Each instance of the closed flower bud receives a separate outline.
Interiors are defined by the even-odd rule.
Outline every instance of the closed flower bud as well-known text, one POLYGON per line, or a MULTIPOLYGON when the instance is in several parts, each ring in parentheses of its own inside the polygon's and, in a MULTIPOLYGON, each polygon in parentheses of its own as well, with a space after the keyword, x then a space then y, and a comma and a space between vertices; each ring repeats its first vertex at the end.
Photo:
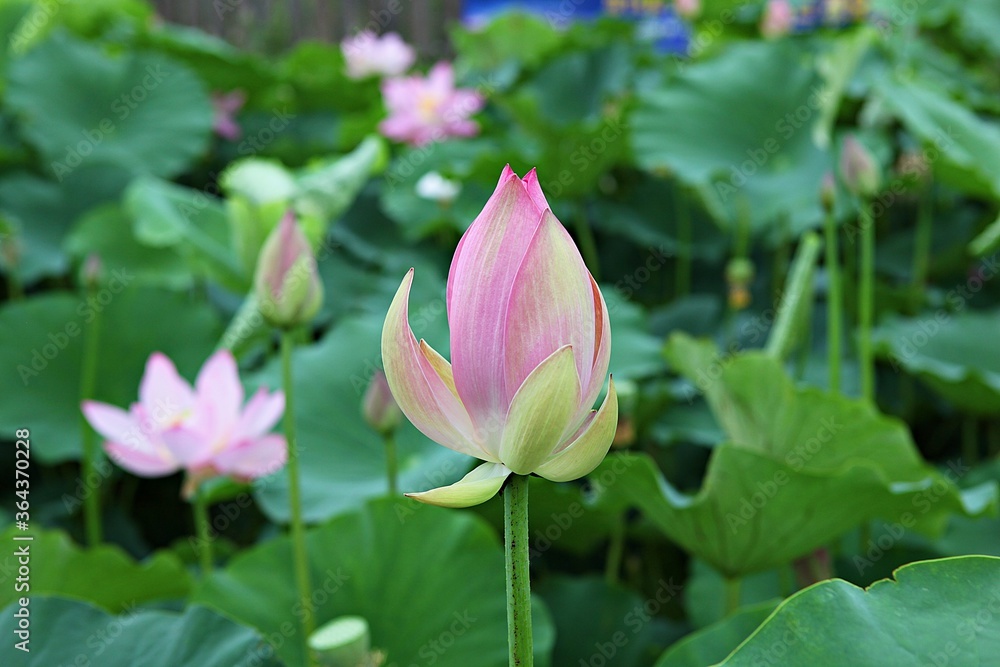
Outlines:
POLYGON ((258 258, 254 283, 261 312, 270 323, 281 328, 289 328, 309 322, 316 315, 322 303, 323 293, 316 266, 316 262, 308 241, 295 219, 293 213, 288 212, 265 241, 258 258))
POLYGON ((835 179, 831 171, 824 174, 821 184, 820 193, 821 203, 825 211, 829 213, 833 211, 835 207, 836 197, 836 188, 835 179))
POLYGON ((80 278, 83 285, 88 289, 93 289, 99 284, 103 269, 103 264, 100 256, 95 253, 92 253, 87 256, 81 269, 80 278))
POLYGON ((844 142, 840 157, 840 166, 841 176, 848 189, 857 196, 870 197, 877 193, 881 184, 881 176, 877 162, 869 150, 854 136, 848 136, 844 142))
POLYGON ((393 432, 398 426, 402 417, 402 413, 394 399, 383 371, 376 371, 364 395, 362 405, 362 413, 367 423, 375 430, 384 435, 393 432))

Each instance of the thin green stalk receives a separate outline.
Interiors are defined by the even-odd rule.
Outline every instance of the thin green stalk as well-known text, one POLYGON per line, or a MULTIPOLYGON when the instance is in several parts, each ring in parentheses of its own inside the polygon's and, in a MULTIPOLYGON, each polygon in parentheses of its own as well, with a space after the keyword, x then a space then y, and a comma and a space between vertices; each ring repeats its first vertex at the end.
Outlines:
POLYGON ((582 255, 589 269, 595 280, 600 281, 600 269, 598 252, 596 242, 587 216, 585 204, 580 201, 577 211, 577 215, 575 218, 575 230, 577 234, 582 255))
POLYGON ((192 505, 198 540, 198 549, 201 568, 204 575, 210 574, 213 568, 214 562, 213 550, 210 529, 209 508, 203 493, 199 491, 195 493, 192 505))
POLYGON ((386 458, 387 475, 389 492, 390 495, 395 496, 398 491, 398 467, 397 448, 394 434, 390 432, 384 435, 384 442, 386 458))
POLYGON ((690 294, 692 281, 692 257, 693 235, 691 214, 686 195, 682 186, 678 184, 675 190, 675 194, 678 246, 678 254, 675 279, 676 287, 676 297, 681 298, 690 294))
POLYGON ((847 330, 853 331, 857 324, 858 302, 858 252, 855 246, 856 240, 849 235, 848 239, 852 246, 850 250, 845 250, 843 257, 844 269, 841 274, 844 304, 844 325, 847 330))
POLYGON ((962 432, 962 452, 963 464, 969 466, 973 465, 979 461, 978 420, 972 416, 966 416, 963 421, 962 432))
POLYGON ((620 515, 612 527, 608 549, 606 562, 605 577, 608 584, 613 585, 619 582, 621 566, 624 551, 625 533, 625 517, 620 515))
POLYGON ((839 394, 841 386, 841 369, 842 315, 843 301, 840 269, 838 229, 833 212, 827 212, 825 223, 825 234, 826 246, 825 261, 828 280, 827 307, 827 336, 829 379, 830 391, 839 394))
POLYGON ((310 595, 311 588, 305 539, 305 529, 302 513, 298 453, 295 427, 294 394, 292 371, 292 351, 295 343, 291 332, 283 331, 281 337, 281 351, 285 400, 284 427, 288 450, 289 489, 291 508, 291 532, 296 580, 300 600, 303 610, 301 629, 301 640, 305 653, 307 666, 315 664, 307 641, 316 629, 310 595))
POLYGON ((782 296, 783 277, 788 274, 791 254, 791 242, 787 218, 783 217, 779 221, 779 226, 778 231, 780 236, 778 244, 773 255, 773 262, 771 276, 772 297, 775 302, 779 301, 782 296))
POLYGON ((739 609, 741 602, 741 590, 742 580, 740 577, 724 578, 725 586, 725 615, 729 616, 733 614, 739 609))
POLYGON ((858 319, 859 327, 859 354, 862 396, 871 402, 875 402, 875 373, 872 343, 872 329, 874 317, 875 239, 875 224, 872 216, 870 202, 864 201, 861 208, 861 230, 860 287, 858 319))
POLYGON ((930 257, 933 233, 933 201, 930 186, 922 194, 918 210, 912 273, 912 281, 913 299, 912 308, 914 313, 918 312, 922 303, 922 297, 929 273, 930 257))
POLYGON ((781 360, 786 360, 798 341, 804 340, 802 329, 804 324, 808 326, 808 318, 804 316, 810 308, 813 294, 812 279, 821 244, 818 235, 810 233, 803 237, 785 285, 783 298, 778 309, 777 315, 766 345, 766 350, 769 355, 781 360))
POLYGON ((513 474, 504 489, 505 549, 509 660, 510 667, 532 667, 533 663, 528 535, 528 476, 513 474))
MULTIPOLYGON (((95 474, 95 458, 98 454, 93 430, 86 420, 82 418, 82 436, 83 454, 81 470, 85 492, 84 499, 84 511, 85 529, 88 545, 92 547, 99 545, 102 541, 101 508, 101 483, 100 476, 95 474)), ((88 400, 93 398, 96 382, 99 354, 101 315, 96 309, 86 336, 81 376, 81 400, 88 400)), ((88 293, 93 294, 96 290, 90 289, 88 293)))

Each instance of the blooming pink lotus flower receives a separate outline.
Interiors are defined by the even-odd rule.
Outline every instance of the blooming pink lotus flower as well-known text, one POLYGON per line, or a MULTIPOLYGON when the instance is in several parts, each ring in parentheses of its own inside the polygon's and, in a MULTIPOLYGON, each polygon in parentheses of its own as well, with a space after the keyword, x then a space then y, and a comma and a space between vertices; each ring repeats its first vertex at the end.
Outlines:
POLYGON ((479 128, 478 124, 468 118, 483 107, 485 99, 474 90, 455 88, 453 68, 450 63, 440 62, 433 67, 427 77, 416 76, 385 80, 382 85, 383 98, 390 115, 380 123, 379 130, 385 137, 419 146, 454 136, 464 137, 477 135, 479 128))
POLYGON ((406 72, 416 62, 416 52, 396 32, 390 32, 380 37, 371 31, 364 31, 341 42, 341 50, 345 58, 348 77, 355 79, 359 79, 371 76, 397 76, 406 72))
POLYGON ((389 308, 382 334, 382 356, 388 383, 402 411, 419 430, 438 443, 486 462, 454 485, 409 495, 425 503, 461 508, 481 503, 496 493, 510 474, 534 473, 554 481, 568 481, 590 473, 606 455, 616 430, 618 403, 613 381, 599 410, 591 410, 604 384, 610 357, 610 324, 604 299, 571 238, 548 206, 534 170, 521 179, 507 166, 492 197, 459 242, 451 267, 446 291, 453 365, 422 340, 417 342, 408 324, 408 300, 414 270, 406 274, 389 308))
POLYGON ((687 19, 695 19, 700 13, 702 8, 701 4, 701 0, 675 0, 675 10, 678 15, 687 19))
POLYGON ((230 141, 236 141, 242 134, 242 130, 233 116, 241 110, 246 101, 246 94, 241 90, 235 90, 228 93, 213 93, 211 97, 214 111, 214 122, 213 129, 217 135, 230 141))
POLYGON ((766 6, 763 20, 761 26, 761 31, 764 36, 768 38, 774 38, 788 34, 791 30, 794 23, 794 10, 789 0, 769 0, 766 6))
POLYGON ((284 413, 284 394, 280 391, 269 393, 261 387, 243 407, 244 393, 234 358, 228 350, 221 350, 208 359, 199 373, 193 388, 180 376, 171 360, 159 352, 150 356, 139 388, 139 400, 126 411, 115 406, 93 401, 83 401, 82 410, 89 423, 106 440, 104 447, 113 460, 126 470, 143 477, 165 476, 184 469, 195 483, 208 477, 226 475, 245 480, 275 472, 285 464, 287 454, 284 436, 268 433, 284 413))

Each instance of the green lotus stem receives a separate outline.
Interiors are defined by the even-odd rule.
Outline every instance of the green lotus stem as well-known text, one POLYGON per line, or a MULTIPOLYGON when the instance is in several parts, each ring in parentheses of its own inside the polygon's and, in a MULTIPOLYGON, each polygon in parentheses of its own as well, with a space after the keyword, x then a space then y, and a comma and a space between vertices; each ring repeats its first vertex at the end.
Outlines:
POLYGON ((505 551, 509 657, 509 667, 533 667, 532 630, 529 563, 528 504, 529 476, 513 474, 504 489, 505 551))
POLYGON ((210 530, 209 507, 203 492, 199 491, 194 494, 192 507, 198 540, 198 548, 200 563, 203 574, 207 576, 212 572, 214 561, 212 542, 210 530))
POLYGON ((832 392, 839 393, 841 388, 841 368, 842 316, 843 300, 841 278, 839 263, 839 232, 833 212, 826 213, 825 226, 825 262, 828 279, 827 310, 827 343, 829 378, 829 387, 832 392))
POLYGON ((735 613, 739 609, 741 602, 741 596, 742 578, 738 577, 727 577, 724 579, 725 587, 725 615, 729 616, 735 613))
POLYGON ((929 271, 931 249, 933 234, 933 201, 931 195, 931 189, 927 188, 921 196, 918 212, 912 272, 913 304, 913 313, 918 312, 921 305, 922 290, 926 284, 929 271))
MULTIPOLYGON (((100 483, 99 477, 94 475, 96 451, 94 432, 81 412, 83 455, 81 470, 85 492, 84 499, 84 511, 85 529, 88 545, 94 547, 102 542, 100 483), (94 488, 88 486, 93 482, 94 488)), ((92 399, 95 389, 99 355, 99 348, 101 317, 100 311, 95 310, 86 338, 82 364, 81 381, 81 401, 92 399)), ((89 292, 92 296, 96 290, 92 287, 89 292)))
POLYGON ((788 274, 790 261, 791 247, 787 218, 783 216, 779 220, 779 226, 778 231, 780 236, 779 241, 773 256, 773 264, 771 277, 772 283, 772 295, 774 300, 778 301, 782 295, 781 277, 788 274))
POLYGON ((618 583, 624 549, 625 535, 625 516, 619 516, 611 531, 610 539, 607 556, 605 576, 606 580, 609 585, 618 583))
POLYGON ((307 641, 316 629, 310 597, 311 590, 308 559, 305 540, 305 529, 302 513, 298 453, 295 427, 294 394, 292 372, 292 352, 294 345, 294 340, 291 332, 286 330, 281 333, 281 351, 285 400, 284 427, 288 450, 289 491, 291 510, 291 532, 295 573, 299 596, 303 611, 301 626, 301 639, 307 666, 315 664, 307 641))
POLYGON ((678 255, 675 280, 676 286, 676 297, 681 298, 690 294, 692 281, 692 257, 693 235, 691 215, 687 197, 682 186, 678 185, 675 191, 676 214, 678 243, 678 255))
POLYGON ((578 207, 574 225, 578 238, 582 255, 588 268, 596 281, 600 281, 600 269, 598 251, 594 235, 589 222, 584 203, 580 202, 578 207))
POLYGON ((395 496, 398 491, 398 467, 397 448, 394 434, 390 432, 384 435, 384 441, 386 460, 386 464, 389 494, 395 496))
POLYGON ((812 277, 821 246, 820 238, 814 232, 805 235, 799 247, 787 281, 782 299, 774 325, 767 341, 766 350, 769 355, 782 360, 787 358, 800 338, 803 321, 807 319, 804 315, 811 306, 812 296, 812 277))
POLYGON ((862 396, 873 403, 875 399, 875 373, 872 343, 872 329, 874 317, 875 238, 875 226, 871 211, 870 201, 863 201, 861 208, 861 245, 858 323, 859 327, 859 354, 862 396))
POLYGON ((964 465, 973 465, 978 462, 979 458, 978 425, 978 420, 972 416, 968 416, 963 420, 962 433, 962 456, 964 465))

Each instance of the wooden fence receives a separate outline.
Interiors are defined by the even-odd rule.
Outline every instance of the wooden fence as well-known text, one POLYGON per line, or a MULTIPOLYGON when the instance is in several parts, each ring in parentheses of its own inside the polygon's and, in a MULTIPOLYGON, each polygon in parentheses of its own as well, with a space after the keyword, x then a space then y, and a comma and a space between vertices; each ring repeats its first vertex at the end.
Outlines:
POLYGON ((377 32, 397 31, 422 54, 433 57, 448 54, 448 27, 460 18, 461 0, 152 0, 158 13, 166 21, 195 27, 224 38, 238 46, 267 53, 279 53, 300 40, 313 39, 335 42, 361 29, 370 28, 377 32))

